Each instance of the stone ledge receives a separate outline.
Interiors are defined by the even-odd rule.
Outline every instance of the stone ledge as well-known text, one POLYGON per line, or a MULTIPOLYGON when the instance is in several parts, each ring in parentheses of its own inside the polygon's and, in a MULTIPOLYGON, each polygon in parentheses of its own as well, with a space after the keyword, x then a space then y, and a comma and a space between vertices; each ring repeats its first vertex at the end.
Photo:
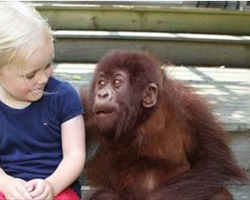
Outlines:
MULTIPOLYGON (((233 195, 234 200, 249 200, 250 198, 250 184, 247 184, 243 185, 235 185, 229 186, 229 189, 230 191, 233 195)), ((83 186, 82 189, 82 196, 81 200, 88 200, 95 190, 94 190, 87 186, 83 186)))
POLYGON ((246 44, 250 44, 250 36, 239 36, 227 35, 205 34, 201 34, 179 33, 172 33, 150 32, 142 32, 120 31, 103 31, 71 30, 58 30, 53 32, 53 34, 56 39, 69 38, 75 38, 73 39, 80 38, 85 38, 108 39, 119 39, 150 40, 158 40, 181 41, 208 42, 219 43, 229 43, 246 44))
POLYGON ((157 56, 162 61, 170 61, 176 65, 195 66, 207 66, 224 65, 228 67, 249 68, 250 64, 250 36, 217 35, 201 34, 168 33, 154 32, 137 32, 115 31, 89 31, 60 30, 54 31, 55 43, 55 62, 71 62, 96 63, 105 54, 109 51, 114 49, 127 50, 145 50, 150 52, 157 56))
POLYGON ((46 18, 47 18, 53 29, 68 30, 72 29, 77 30, 97 30, 120 31, 141 31, 164 32, 200 33, 215 34, 224 34, 249 35, 250 31, 250 13, 246 11, 238 11, 215 9, 190 8, 170 7, 166 7, 158 4, 152 5, 116 5, 113 1, 110 5, 94 4, 79 3, 69 4, 54 2, 42 3, 36 2, 35 5, 38 11, 46 18))

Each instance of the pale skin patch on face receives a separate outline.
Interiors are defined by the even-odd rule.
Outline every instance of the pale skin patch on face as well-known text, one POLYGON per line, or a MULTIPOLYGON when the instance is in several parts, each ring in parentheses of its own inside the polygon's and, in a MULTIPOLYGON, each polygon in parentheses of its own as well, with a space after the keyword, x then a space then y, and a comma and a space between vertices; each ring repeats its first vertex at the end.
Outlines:
MULTIPOLYGON (((38 100, 42 97, 44 88, 46 85, 50 76, 52 75, 52 71, 51 62, 54 56, 54 46, 52 41, 47 41, 42 42, 31 55, 22 63, 19 58, 14 59, 10 66, 4 66, 0 72, 0 80, 1 84, 0 91, 0 100, 7 105, 13 108, 23 108, 27 106, 31 103, 38 100)), ((25 54, 25 52, 20 52, 20 55, 25 54)))
POLYGON ((156 184, 155 175, 154 177, 153 173, 149 173, 146 178, 146 179, 145 183, 147 188, 148 188, 148 191, 153 190, 155 188, 156 184))

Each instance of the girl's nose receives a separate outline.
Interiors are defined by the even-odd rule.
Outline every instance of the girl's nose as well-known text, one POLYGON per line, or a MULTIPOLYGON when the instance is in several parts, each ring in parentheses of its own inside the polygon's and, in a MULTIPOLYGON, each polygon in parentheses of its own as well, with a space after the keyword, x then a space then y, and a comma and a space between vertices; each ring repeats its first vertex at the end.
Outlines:
POLYGON ((44 71, 42 72, 40 72, 39 77, 38 83, 40 84, 44 84, 47 83, 48 79, 49 79, 49 75, 44 71))

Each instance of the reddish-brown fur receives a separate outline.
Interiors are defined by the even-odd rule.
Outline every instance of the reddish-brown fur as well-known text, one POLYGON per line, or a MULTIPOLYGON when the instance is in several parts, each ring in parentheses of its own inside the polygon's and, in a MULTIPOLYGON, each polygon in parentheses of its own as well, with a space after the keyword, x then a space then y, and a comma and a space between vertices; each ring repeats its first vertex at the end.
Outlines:
POLYGON ((91 200, 230 200, 231 196, 226 188, 227 184, 241 181, 246 179, 246 173, 241 170, 232 157, 227 141, 228 137, 209 109, 204 100, 196 95, 192 89, 179 82, 168 77, 159 67, 157 62, 146 53, 138 52, 112 52, 104 57, 98 64, 92 83, 88 92, 82 90, 81 95, 86 111, 85 120, 86 118, 87 133, 96 136, 98 147, 91 159, 87 164, 87 175, 90 186, 94 187, 99 190, 92 196, 91 200), (130 94, 133 98, 129 98, 122 102, 117 102, 123 105, 127 103, 129 117, 121 116, 120 123, 123 127, 106 137, 102 131, 95 128, 99 124, 95 124, 94 115, 92 111, 96 93, 95 82, 100 70, 111 74, 116 70, 125 71, 129 77, 130 94), (143 108, 140 102, 143 89, 149 82, 154 82, 158 87, 158 100, 156 105, 149 109, 143 108))

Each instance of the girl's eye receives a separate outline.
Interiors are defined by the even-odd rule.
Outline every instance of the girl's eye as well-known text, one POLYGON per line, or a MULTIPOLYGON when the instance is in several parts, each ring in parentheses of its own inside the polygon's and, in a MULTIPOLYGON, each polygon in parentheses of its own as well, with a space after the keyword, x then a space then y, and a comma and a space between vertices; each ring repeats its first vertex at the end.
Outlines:
POLYGON ((26 77, 27 79, 31 79, 35 77, 35 73, 30 73, 32 74, 27 74, 26 77))
MULTIPOLYGON (((28 79, 31 79, 35 77, 36 73, 36 71, 32 72, 31 73, 26 75, 25 77, 28 79)), ((51 65, 51 63, 49 63, 45 68, 45 70, 50 69, 51 65)))
POLYGON ((113 84, 116 88, 121 86, 121 81, 117 79, 115 79, 113 83, 113 84))
POLYGON ((50 68, 51 67, 51 63, 49 63, 46 67, 46 69, 50 68))

